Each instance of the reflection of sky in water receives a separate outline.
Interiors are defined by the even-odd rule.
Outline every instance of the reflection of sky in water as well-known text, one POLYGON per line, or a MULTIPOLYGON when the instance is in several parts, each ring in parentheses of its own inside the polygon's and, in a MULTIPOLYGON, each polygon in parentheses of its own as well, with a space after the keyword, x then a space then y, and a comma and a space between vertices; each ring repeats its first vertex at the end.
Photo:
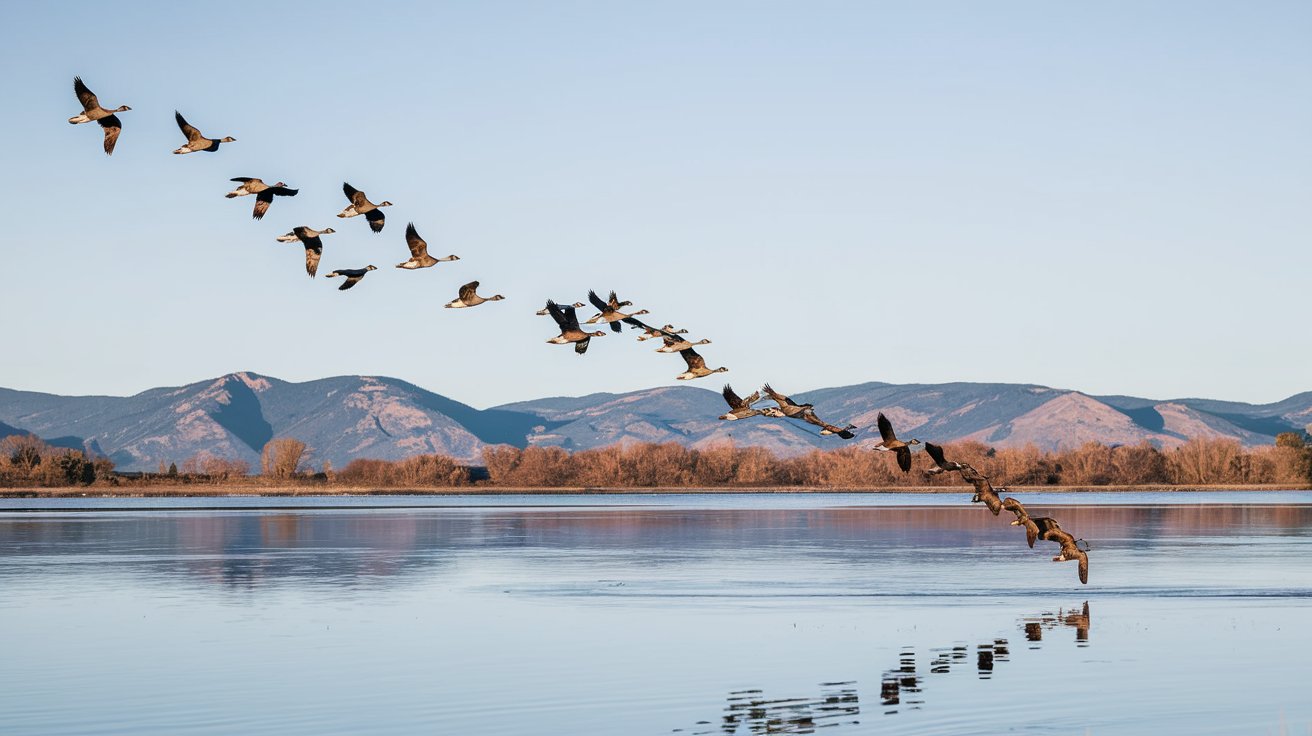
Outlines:
MULTIPOLYGON (((1300 624, 1312 610, 1312 505, 1068 505, 1081 496, 1025 497, 1034 514, 1049 514, 1092 544, 1089 586, 1079 586, 1073 563, 1051 563, 1056 545, 1025 546, 1023 532, 976 506, 903 506, 903 497, 860 497, 861 505, 737 496, 687 504, 573 506, 476 508, 52 513, 0 513, 0 711, 15 733, 287 733, 400 733, 439 729, 451 733, 666 733, 723 727, 734 692, 800 718, 834 715, 824 733, 902 733, 995 732, 1024 727, 1037 732, 1275 732, 1284 722, 1296 733, 1312 726, 1312 705, 1303 684, 1312 680, 1312 643, 1300 624), (1092 608, 1086 629, 1079 626, 1085 600, 1092 608)), ((735 722, 748 734, 750 707, 735 722)))

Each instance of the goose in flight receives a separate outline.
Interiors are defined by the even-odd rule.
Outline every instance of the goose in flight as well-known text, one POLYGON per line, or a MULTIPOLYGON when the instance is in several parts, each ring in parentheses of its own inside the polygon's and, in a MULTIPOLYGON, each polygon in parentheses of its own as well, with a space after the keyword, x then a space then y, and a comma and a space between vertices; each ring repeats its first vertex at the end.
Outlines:
POLYGON ((297 226, 291 232, 277 238, 278 242, 301 242, 305 250, 305 261, 307 274, 313 278, 316 274, 318 265, 322 254, 323 245, 321 239, 322 235, 331 234, 335 232, 331 227, 320 231, 312 229, 305 226, 297 226))
POLYGON ((240 186, 225 195, 225 198, 232 198, 254 194, 256 199, 252 215, 253 219, 260 220, 267 213, 274 196, 295 196, 299 190, 287 188, 286 184, 280 181, 272 185, 268 185, 258 178, 246 177, 236 177, 229 180, 235 182, 241 182, 240 186))
MULTIPOLYGON (((538 316, 547 316, 549 312, 548 308, 544 308, 534 313, 538 316)), ((575 309, 581 308, 587 306, 580 302, 576 302, 569 306, 575 309)))
POLYGON ((644 330, 642 334, 637 337, 638 341, 643 341, 659 337, 687 334, 688 329, 676 329, 673 325, 667 324, 660 328, 651 327, 642 323, 637 320, 625 319, 624 321, 634 325, 635 328, 644 330))
POLYGON ((599 310, 598 314, 587 320, 585 324, 593 324, 603 320, 610 324, 611 330, 617 333, 623 331, 620 321, 627 317, 635 317, 639 315, 649 314, 648 310, 641 310, 628 314, 618 311, 623 307, 632 304, 628 301, 619 302, 615 291, 610 292, 608 301, 604 301, 591 289, 588 294, 589 302, 599 310))
POLYGON ((477 294, 476 291, 480 283, 479 281, 472 281, 461 286, 456 299, 444 305, 447 308, 465 308, 477 306, 486 302, 503 300, 505 297, 499 294, 485 298, 477 294))
POLYGON ((817 416, 813 410, 809 410, 801 414, 801 418, 807 422, 816 426, 821 427, 820 435, 837 435, 843 439, 853 439, 855 436, 851 430, 856 429, 855 425, 849 424, 841 428, 824 421, 817 416))
POLYGON ((936 465, 924 471, 926 475, 934 475, 945 472, 960 471, 969 466, 962 463, 945 461, 943 449, 941 446, 926 442, 924 447, 934 463, 936 465))
POLYGON ((874 446, 875 450, 882 451, 895 452, 899 468, 905 473, 910 471, 912 459, 910 445, 921 444, 917 438, 905 442, 897 438, 890 422, 882 412, 877 415, 877 423, 882 438, 880 443, 874 446))
POLYGON ((970 502, 975 503, 983 502, 996 517, 1003 508, 1001 499, 987 477, 983 475, 969 466, 965 466, 960 471, 962 478, 973 485, 976 491, 970 502))
POLYGON ((733 421, 763 414, 761 410, 754 409, 751 405, 760 400, 760 391, 755 392, 744 399, 738 396, 729 384, 725 384, 722 390, 722 395, 730 408, 729 412, 718 417, 721 420, 733 421))
POLYGON ((372 203, 362 191, 356 189, 349 184, 344 182, 343 191, 350 203, 337 217, 346 218, 365 215, 371 229, 375 233, 381 232, 385 224, 385 215, 379 208, 394 205, 389 201, 384 201, 376 205, 372 203))
POLYGON ((709 370, 706 366, 704 358, 691 347, 679 351, 688 366, 686 371, 676 376, 676 380, 689 380, 710 375, 716 373, 729 371, 727 367, 721 367, 709 370))
POLYGON ((571 306, 562 307, 549 299, 546 304, 546 309, 560 328, 562 334, 547 341, 551 344, 574 344, 576 353, 581 355, 585 353, 592 337, 598 337, 606 335, 604 331, 587 332, 582 331, 578 321, 575 307, 571 306))
POLYGON ((96 96, 83 82, 80 77, 74 76, 74 91, 83 108, 83 113, 72 117, 67 121, 71 124, 77 124, 95 121, 102 127, 104 135, 103 145, 106 155, 112 155, 117 140, 121 132, 121 122, 115 113, 130 111, 130 106, 124 105, 112 110, 101 107, 96 96))
POLYGON ((361 269, 338 269, 326 275, 326 279, 341 276, 347 278, 338 289, 343 291, 351 288, 362 279, 370 271, 376 270, 376 266, 369 265, 361 269))
POLYGON ((187 143, 172 152, 176 154, 184 154, 201 151, 216 152, 222 143, 236 142, 236 139, 230 136, 226 136, 220 139, 213 139, 205 137, 198 129, 188 123, 179 112, 175 110, 175 119, 180 129, 187 139, 187 143))
POLYGON ((777 417, 799 418, 807 412, 813 410, 813 405, 808 403, 804 404, 798 404, 789 397, 774 390, 767 382, 762 388, 766 396, 777 403, 777 408, 770 408, 764 411, 767 415, 777 417))
POLYGON ((459 256, 453 254, 442 258, 432 258, 427 251, 427 243, 419 235, 413 223, 408 223, 406 230, 406 240, 411 255, 410 259, 397 265, 396 267, 410 270, 429 267, 433 266, 439 262, 459 260, 459 256))
POLYGON ((1001 500, 1001 508, 1012 512, 1016 517, 1010 524, 1014 526, 1024 526, 1026 533, 1027 544, 1031 549, 1036 541, 1039 537, 1040 531, 1039 521, 1043 522, 1043 532, 1049 528, 1049 522, 1056 523, 1048 517, 1031 518, 1022 503, 1012 497, 1008 497, 1001 500))

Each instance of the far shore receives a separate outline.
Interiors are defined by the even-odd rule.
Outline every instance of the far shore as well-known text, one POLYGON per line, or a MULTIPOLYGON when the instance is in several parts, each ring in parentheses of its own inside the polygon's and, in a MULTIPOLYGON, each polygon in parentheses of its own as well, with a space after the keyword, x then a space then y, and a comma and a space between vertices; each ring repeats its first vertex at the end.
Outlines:
MULTIPOLYGON (((974 489, 966 485, 910 487, 902 486, 876 487, 806 487, 786 486, 764 487, 512 487, 484 485, 408 488, 387 488, 312 484, 294 485, 221 484, 211 485, 189 484, 161 484, 124 487, 52 487, 0 488, 0 498, 118 498, 360 496, 578 495, 703 494, 735 495, 793 493, 826 494, 971 494, 974 489)), ((1153 485, 1061 486, 1012 486, 1008 490, 1013 493, 1064 493, 1199 492, 1304 491, 1312 488, 1273 484, 1223 485, 1153 485)))

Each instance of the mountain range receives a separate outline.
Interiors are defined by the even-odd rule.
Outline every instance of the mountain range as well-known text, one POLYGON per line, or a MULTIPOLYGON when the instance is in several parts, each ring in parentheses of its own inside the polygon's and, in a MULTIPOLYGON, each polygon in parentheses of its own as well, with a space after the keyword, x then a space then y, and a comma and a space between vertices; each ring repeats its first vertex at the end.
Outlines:
MULTIPOLYGON (((717 391, 686 385, 526 401, 480 410, 393 377, 344 376, 294 383, 245 371, 179 387, 156 388, 128 397, 58 395, 0 388, 0 436, 31 432, 54 444, 110 457, 121 470, 148 470, 201 453, 249 461, 257 469, 261 447, 273 437, 294 437, 306 442, 315 468, 327 461, 339 468, 356 457, 396 459, 422 453, 441 453, 476 464, 485 445, 556 446, 577 451, 624 442, 678 442, 698 448, 730 440, 741 446, 762 446, 782 456, 840 446, 840 439, 817 435, 809 424, 758 417, 729 423, 716 418, 727 409, 717 391)), ((1133 444, 1145 441, 1169 448, 1195 437, 1231 438, 1247 446, 1271 444, 1276 434, 1312 427, 1312 391, 1264 405, 1201 399, 1154 400, 1127 396, 1099 396, 1029 384, 980 383, 898 384, 873 382, 797 393, 795 400, 813 403, 818 414, 833 423, 858 425, 857 445, 876 442, 875 417, 882 410, 904 436, 940 442, 968 439, 999 447, 1033 444, 1048 450, 1094 440, 1107 444, 1133 444)))

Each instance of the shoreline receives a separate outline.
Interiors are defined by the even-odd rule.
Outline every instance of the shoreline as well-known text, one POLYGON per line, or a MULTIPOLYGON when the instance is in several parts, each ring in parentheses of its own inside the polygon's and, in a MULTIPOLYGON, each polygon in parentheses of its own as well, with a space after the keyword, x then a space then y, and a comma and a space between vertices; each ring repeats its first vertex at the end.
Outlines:
MULTIPOLYGON (((178 484, 128 488, 54 487, 0 488, 0 499, 39 498, 76 498, 261 497, 336 496, 401 496, 592 495, 670 495, 693 494, 742 495, 780 494, 900 494, 917 495, 974 493, 971 486, 804 487, 790 486, 760 487, 527 487, 469 486, 414 488, 380 488, 364 486, 324 486, 302 485, 262 486, 240 484, 205 486, 178 484)), ((1152 485, 1068 486, 1013 486, 1009 490, 1015 493, 1071 493, 1200 492, 1275 492, 1306 491, 1312 488, 1274 484, 1222 485, 1152 485)))

